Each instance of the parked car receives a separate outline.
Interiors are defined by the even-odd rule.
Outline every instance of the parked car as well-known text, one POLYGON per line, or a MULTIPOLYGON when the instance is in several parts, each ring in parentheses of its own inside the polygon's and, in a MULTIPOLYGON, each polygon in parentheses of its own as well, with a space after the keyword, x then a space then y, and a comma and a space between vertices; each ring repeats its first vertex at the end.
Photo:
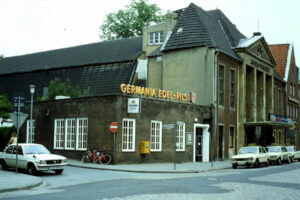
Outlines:
MULTIPOLYGON (((49 150, 41 144, 27 144, 19 143, 18 146, 18 168, 24 169, 28 170, 28 173, 32 175, 39 171, 44 171, 53 170, 57 174, 62 174, 65 166, 67 165, 67 158, 59 155, 51 154, 49 150)), ((0 170, 4 170, 8 168, 16 168, 17 146, 16 144, 12 144, 5 148, 3 152, 0 152, 0 170)))
POLYGON ((278 165, 282 164, 282 162, 291 163, 292 153, 287 151, 287 149, 283 146, 268 146, 267 149, 269 153, 270 157, 270 163, 277 163, 278 165))
POLYGON ((240 148, 238 155, 232 156, 232 168, 237 168, 237 166, 245 166, 249 167, 252 166, 259 167, 262 163, 266 165, 267 166, 269 166, 269 155, 264 147, 258 146, 249 146, 240 148))
POLYGON ((286 148, 288 151, 292 153, 292 157, 291 161, 297 160, 300 161, 300 151, 297 150, 296 146, 286 146, 286 148))

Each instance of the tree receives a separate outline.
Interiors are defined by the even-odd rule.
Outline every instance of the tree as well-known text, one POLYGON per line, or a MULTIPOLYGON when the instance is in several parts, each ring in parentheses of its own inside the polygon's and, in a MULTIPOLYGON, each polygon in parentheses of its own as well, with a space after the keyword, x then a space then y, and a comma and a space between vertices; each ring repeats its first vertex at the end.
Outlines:
POLYGON ((106 19, 103 24, 100 28, 101 34, 100 35, 100 39, 105 40, 109 40, 139 36, 143 35, 143 28, 150 25, 154 23, 160 23, 165 17, 161 14, 162 10, 155 4, 148 4, 148 0, 132 0, 130 4, 131 5, 127 5, 125 10, 120 9, 117 13, 111 13, 106 15, 106 19))
POLYGON ((9 113, 13 111, 13 107, 10 101, 8 100, 6 95, 0 95, 0 117, 8 118, 9 116, 8 112, 9 113))
POLYGON ((2 54, 0 54, 0 60, 4 58, 4 55, 2 54))
POLYGON ((46 97, 41 100, 50 100, 55 99, 56 96, 60 95, 74 97, 79 97, 80 95, 80 91, 72 86, 70 80, 68 79, 64 82, 62 82, 59 78, 55 77, 55 79, 50 81, 48 88, 48 93, 46 97))

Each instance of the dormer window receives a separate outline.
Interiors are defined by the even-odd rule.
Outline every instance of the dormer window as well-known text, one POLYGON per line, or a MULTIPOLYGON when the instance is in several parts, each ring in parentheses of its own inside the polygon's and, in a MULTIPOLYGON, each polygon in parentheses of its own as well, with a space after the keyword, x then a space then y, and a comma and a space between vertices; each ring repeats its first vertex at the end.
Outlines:
POLYGON ((149 45, 151 45, 162 44, 164 41, 164 32, 162 31, 158 32, 153 32, 149 34, 149 45))

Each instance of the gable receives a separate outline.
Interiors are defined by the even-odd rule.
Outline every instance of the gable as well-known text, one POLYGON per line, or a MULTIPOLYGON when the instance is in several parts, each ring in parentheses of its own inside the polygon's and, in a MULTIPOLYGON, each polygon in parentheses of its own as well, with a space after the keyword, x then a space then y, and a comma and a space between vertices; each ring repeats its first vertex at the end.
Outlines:
POLYGON ((269 63, 273 63, 274 61, 274 59, 270 51, 270 50, 267 45, 265 45, 261 40, 259 41, 251 46, 252 47, 249 47, 248 51, 255 55, 256 56, 260 58, 269 62, 269 63))
POLYGON ((272 54, 270 49, 263 36, 255 36, 253 37, 248 39, 242 39, 239 43, 235 49, 237 51, 241 51, 246 52, 254 57, 255 57, 268 63, 274 67, 276 66, 276 62, 272 54))

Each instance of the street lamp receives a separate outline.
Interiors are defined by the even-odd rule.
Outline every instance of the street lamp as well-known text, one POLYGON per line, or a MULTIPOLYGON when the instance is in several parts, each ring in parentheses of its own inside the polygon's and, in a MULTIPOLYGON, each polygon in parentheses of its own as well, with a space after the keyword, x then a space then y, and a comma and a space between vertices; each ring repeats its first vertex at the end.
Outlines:
POLYGON ((29 143, 32 143, 33 138, 32 135, 32 128, 33 130, 32 123, 33 125, 32 121, 33 105, 33 95, 35 92, 35 85, 29 85, 31 97, 31 103, 30 118, 30 130, 29 139, 29 143))

